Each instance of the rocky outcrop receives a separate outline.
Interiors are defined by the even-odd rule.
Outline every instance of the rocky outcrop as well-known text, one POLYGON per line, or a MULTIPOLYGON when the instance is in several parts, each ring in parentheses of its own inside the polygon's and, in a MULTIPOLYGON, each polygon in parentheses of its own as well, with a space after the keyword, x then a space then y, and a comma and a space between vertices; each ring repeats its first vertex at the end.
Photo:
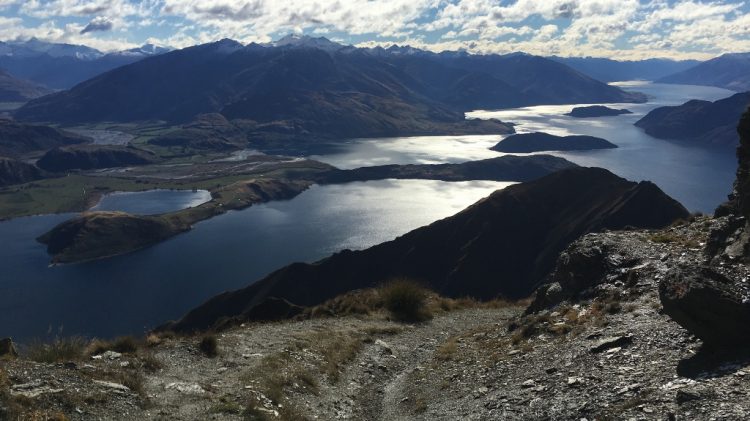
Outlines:
POLYGON ((512 135, 501 141, 490 149, 495 151, 509 153, 527 153, 543 151, 554 151, 587 150, 617 148, 616 145, 604 139, 591 136, 576 135, 572 136, 557 136, 545 133, 537 132, 512 135))
POLYGON ((575 168, 558 172, 531 182, 515 185, 496 192, 456 215, 411 232, 394 240, 360 251, 343 251, 313 264, 295 263, 279 270, 244 289, 219 295, 192 311, 170 328, 183 331, 207 328, 220 319, 244 314, 269 297, 281 297, 297 305, 312 306, 351 290, 370 287, 395 277, 405 277, 423 281, 438 292, 450 296, 470 296, 487 299, 500 295, 515 298, 528 296, 552 268, 559 253, 575 239, 588 232, 628 227, 662 227, 688 214, 684 208, 651 183, 631 183, 601 168, 575 168))
POLYGON ((151 164, 158 161, 158 157, 150 152, 130 146, 92 145, 80 145, 53 149, 49 151, 37 161, 37 165, 41 168, 51 172, 62 172, 72 170, 86 170, 151 164))
POLYGON ((603 106, 587 106, 583 107, 577 107, 573 108, 571 112, 566 114, 567 115, 572 117, 581 118, 603 117, 610 116, 615 116, 625 114, 632 114, 632 112, 626 109, 614 109, 609 107, 603 106))
POLYGON ((323 173, 315 180, 322 184, 387 179, 422 179, 452 181, 483 180, 504 181, 530 181, 557 171, 576 167, 576 164, 561 158, 548 155, 518 156, 507 155, 500 157, 454 164, 421 164, 376 166, 345 170, 334 169, 323 173))
POLYGON ((707 266, 688 265, 672 268, 659 285, 659 294, 665 313, 690 332, 711 346, 722 345, 750 345, 748 330, 750 324, 750 290, 747 284, 732 279, 707 266))
POLYGON ((43 176, 42 172, 36 166, 17 160, 8 158, 0 157, 0 187, 9 185, 25 183, 31 181, 41 179, 43 176))
POLYGON ((4 338, 0 340, 0 359, 5 358, 14 358, 18 357, 18 353, 11 338, 4 338))

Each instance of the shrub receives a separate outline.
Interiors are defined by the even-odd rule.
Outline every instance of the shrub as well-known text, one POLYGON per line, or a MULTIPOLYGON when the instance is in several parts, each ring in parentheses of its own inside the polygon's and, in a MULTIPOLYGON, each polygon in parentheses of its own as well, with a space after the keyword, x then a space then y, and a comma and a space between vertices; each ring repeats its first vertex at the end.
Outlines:
POLYGON ((218 354, 218 345, 216 337, 212 335, 207 335, 202 338, 198 346, 201 352, 205 355, 210 358, 216 357, 218 354))
POLYGON ((426 305, 429 291, 416 282, 404 279, 398 279, 389 282, 382 286, 379 291, 385 308, 389 311, 395 320, 409 322, 426 320, 431 317, 426 305))

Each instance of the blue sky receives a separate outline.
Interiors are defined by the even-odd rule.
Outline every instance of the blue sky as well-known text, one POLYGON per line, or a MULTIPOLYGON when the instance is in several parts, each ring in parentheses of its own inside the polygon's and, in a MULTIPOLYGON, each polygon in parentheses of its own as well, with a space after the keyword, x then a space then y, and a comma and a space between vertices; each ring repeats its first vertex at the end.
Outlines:
POLYGON ((518 51, 544 55, 595 56, 629 59, 654 57, 697 58, 703 59, 724 53, 750 51, 750 1, 700 0, 318 0, 0 0, 0 40, 21 40, 33 37, 48 41, 82 44, 105 50, 129 48, 149 42, 178 48, 230 37, 242 42, 267 42, 289 33, 324 36, 340 42, 362 46, 406 44, 437 51, 463 49, 480 53, 504 53, 518 51))

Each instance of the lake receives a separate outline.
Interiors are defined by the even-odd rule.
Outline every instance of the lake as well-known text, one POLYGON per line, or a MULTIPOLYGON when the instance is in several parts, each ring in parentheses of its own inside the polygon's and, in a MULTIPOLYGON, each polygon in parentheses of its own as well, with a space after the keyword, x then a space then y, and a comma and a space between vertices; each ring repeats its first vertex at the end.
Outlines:
MULTIPOLYGON (((654 139, 632 124, 658 106, 681 104, 690 99, 716 100, 728 97, 735 92, 719 88, 701 86, 658 84, 643 82, 624 82, 615 84, 625 89, 648 94, 649 102, 642 104, 605 104, 614 108, 626 108, 634 113, 619 116, 595 118, 575 118, 564 115, 578 105, 538 106, 496 111, 475 111, 466 114, 470 118, 494 118, 517 124, 516 131, 522 133, 539 131, 557 135, 581 134, 604 138, 618 145, 617 149, 569 152, 545 152, 563 157, 580 165, 602 167, 633 181, 648 180, 652 181, 691 210, 712 213, 716 206, 725 200, 731 189, 737 164, 733 148, 715 149, 681 145, 677 142, 654 139)), ((488 150, 505 136, 424 136, 398 138, 353 140, 342 146, 338 153, 313 157, 341 168, 352 168, 374 165, 420 163, 453 163, 496 157, 504 154, 488 150)))
MULTIPOLYGON (((6 245, 0 248, 0 337, 11 336, 21 341, 37 337, 48 338, 61 330, 65 335, 108 336, 144 332, 167 320, 176 318, 217 293, 242 287, 291 261, 313 261, 344 248, 359 249, 392 239, 413 229, 454 214, 495 190, 512 184, 480 181, 452 183, 424 180, 384 180, 313 187, 292 200, 261 204, 242 211, 232 212, 197 224, 193 230, 151 247, 131 254, 88 263, 50 267, 45 247, 34 239, 73 214, 26 217, 0 223, 0 237, 6 245)), ((153 191, 109 196, 102 203, 110 210, 143 209, 140 198, 152 202, 153 191)), ((198 191, 194 200, 202 200, 198 191)))
MULTIPOLYGON (((359 249, 390 240, 413 229, 451 215, 509 183, 475 181, 454 183, 424 180, 385 180, 313 187, 292 200, 267 203, 198 223, 193 230, 133 254, 82 264, 51 267, 45 248, 34 239, 73 215, 49 215, 15 219, 0 223, 0 270, 0 337, 12 336, 20 342, 34 337, 49 338, 61 330, 66 335, 107 336, 142 333, 169 319, 173 319, 222 291, 240 288, 293 261, 314 261, 344 248, 359 249)), ((472 118, 497 118, 518 124, 517 132, 544 131, 556 134, 585 134, 603 137, 619 145, 619 149, 557 154, 582 165, 602 166, 632 180, 650 179, 693 210, 710 211, 724 199, 731 186, 736 165, 732 150, 713 151, 650 138, 631 124, 655 106, 681 103, 691 98, 716 100, 732 93, 718 88, 632 83, 621 86, 649 94, 648 104, 615 104, 611 106, 630 109, 635 114, 593 119, 576 119, 564 116, 574 105, 533 107, 498 111, 477 111, 466 114, 472 118)), ((489 158, 501 155, 488 149, 503 136, 433 136, 348 141, 336 153, 314 157, 342 168, 395 163, 443 163, 489 158)), ((97 209, 120 210, 146 214, 164 212, 196 205, 207 199, 206 192, 162 191, 106 195, 97 209)))

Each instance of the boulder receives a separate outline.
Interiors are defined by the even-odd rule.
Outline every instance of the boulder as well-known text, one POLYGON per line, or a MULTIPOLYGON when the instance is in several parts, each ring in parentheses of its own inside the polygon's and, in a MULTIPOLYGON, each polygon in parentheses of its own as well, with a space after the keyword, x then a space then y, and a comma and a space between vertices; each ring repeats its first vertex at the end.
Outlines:
POLYGON ((739 282, 734 281, 706 266, 680 266, 669 271, 659 284, 659 293, 664 312, 680 325, 697 337, 703 340, 705 345, 737 346, 750 344, 750 301, 747 289, 739 282))
POLYGON ((11 339, 12 338, 4 338, 0 340, 0 358, 7 357, 14 358, 18 356, 18 353, 11 339))

